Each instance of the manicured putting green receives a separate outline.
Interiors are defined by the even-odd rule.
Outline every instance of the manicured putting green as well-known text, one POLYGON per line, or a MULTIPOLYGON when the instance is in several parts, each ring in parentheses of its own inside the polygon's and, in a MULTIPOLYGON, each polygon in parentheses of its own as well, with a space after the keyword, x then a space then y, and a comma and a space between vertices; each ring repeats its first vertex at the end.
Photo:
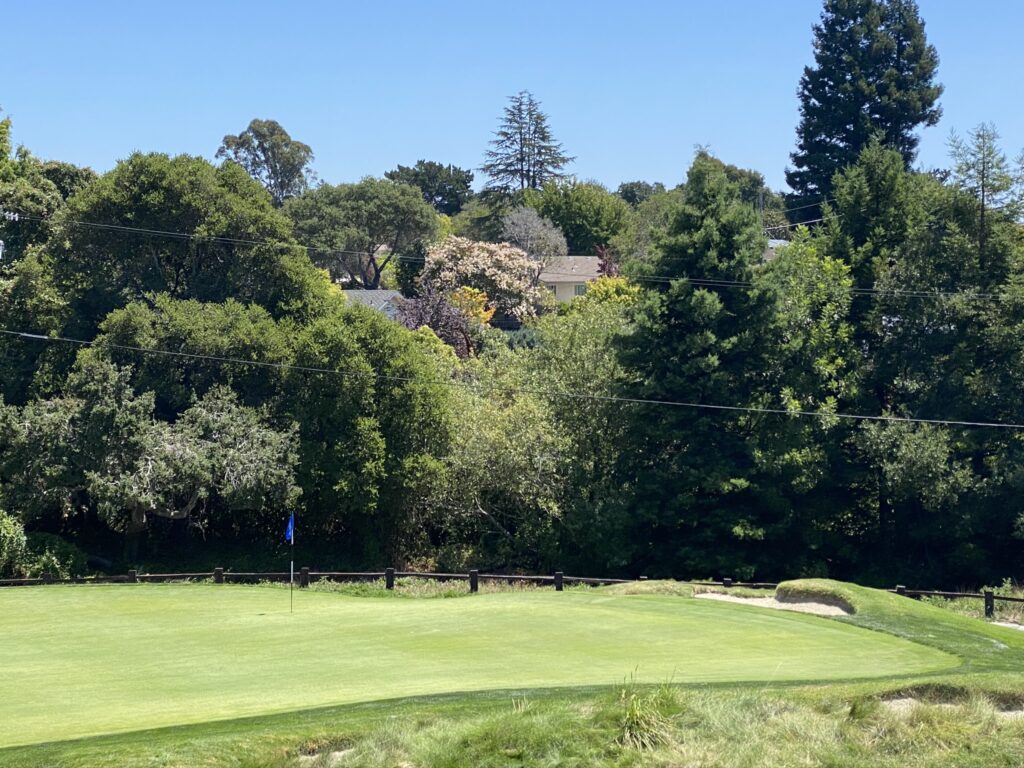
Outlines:
POLYGON ((376 599, 296 591, 294 615, 288 612, 288 592, 272 588, 202 585, 142 585, 126 586, 48 587, 0 590, 0 747, 393 697, 494 689, 617 684, 634 675, 641 683, 826 680, 922 673, 957 666, 956 657, 891 636, 816 617, 684 598, 543 592, 495 594, 455 599, 376 599))

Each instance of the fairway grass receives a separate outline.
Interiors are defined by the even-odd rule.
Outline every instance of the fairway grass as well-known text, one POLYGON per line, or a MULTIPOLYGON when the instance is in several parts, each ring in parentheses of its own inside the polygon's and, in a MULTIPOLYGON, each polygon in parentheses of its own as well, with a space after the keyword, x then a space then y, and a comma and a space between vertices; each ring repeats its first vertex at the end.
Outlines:
POLYGON ((480 595, 455 600, 396 600, 307 591, 295 593, 295 613, 288 612, 288 595, 280 589, 221 585, 120 585, 77 587, 42 587, 0 591, 0 748, 147 729, 414 696, 496 690, 620 685, 633 675, 647 682, 773 684, 803 681, 846 681, 937 673, 961 667, 962 659, 935 647, 839 621, 728 604, 654 595, 619 596, 602 592, 534 592, 480 595))

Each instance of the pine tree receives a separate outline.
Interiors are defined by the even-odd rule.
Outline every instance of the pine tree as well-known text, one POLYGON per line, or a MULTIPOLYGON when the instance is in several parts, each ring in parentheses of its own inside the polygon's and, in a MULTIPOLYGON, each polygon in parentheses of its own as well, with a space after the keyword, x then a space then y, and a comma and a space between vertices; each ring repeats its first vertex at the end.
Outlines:
POLYGON ((510 103, 505 108, 501 126, 490 143, 493 148, 485 153, 486 161, 480 170, 489 176, 487 189, 505 192, 540 188, 546 181, 563 177, 561 170, 575 159, 563 153, 561 143, 555 141, 549 128, 547 115, 541 111, 539 102, 525 89, 509 99, 510 103))
POLYGON ((966 141, 954 133, 949 140, 950 151, 955 163, 953 178, 956 185, 971 194, 978 202, 977 233, 976 239, 979 255, 984 263, 991 213, 995 211, 1002 211, 1005 220, 1018 220, 1024 210, 1024 152, 1013 166, 999 146, 999 135, 994 125, 983 123, 970 133, 966 141))
POLYGON ((907 168, 914 160, 919 140, 914 130, 920 125, 935 126, 942 112, 937 102, 943 88, 935 79, 939 59, 934 47, 928 44, 915 0, 826 0, 820 23, 814 27, 815 66, 805 67, 799 89, 801 120, 797 130, 797 149, 791 156, 794 168, 786 171, 787 182, 794 191, 791 202, 811 207, 801 210, 801 220, 817 217, 817 203, 830 196, 833 174, 854 163, 873 136, 880 135, 882 143, 899 151, 907 168))

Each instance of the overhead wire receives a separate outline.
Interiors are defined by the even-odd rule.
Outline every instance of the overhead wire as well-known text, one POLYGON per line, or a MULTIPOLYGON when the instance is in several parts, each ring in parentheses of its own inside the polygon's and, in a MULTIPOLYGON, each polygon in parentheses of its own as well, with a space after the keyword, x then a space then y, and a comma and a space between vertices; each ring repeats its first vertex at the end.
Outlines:
MULTIPOLYGON (((281 248, 300 248, 308 252, 331 255, 367 256, 368 252, 364 250, 333 249, 275 240, 261 240, 197 234, 177 231, 65 219, 64 223, 83 227, 150 236, 167 237, 180 240, 281 248)), ((1000 294, 990 292, 925 290, 915 289, 888 289, 851 286, 846 291, 856 296, 867 296, 874 295, 895 298, 959 298, 994 300, 1002 298, 1000 294)), ((682 275, 631 275, 630 279, 641 283, 666 284, 678 280, 686 280, 699 287, 716 288, 753 289, 754 285, 750 282, 682 275)), ((411 263, 422 263, 422 257, 395 254, 391 257, 397 261, 411 263)), ((583 277, 577 273, 544 269, 545 274, 561 277, 583 277)), ((18 213, 22 220, 47 221, 51 219, 18 213)), ((661 257, 659 261, 679 260, 671 257, 661 257)), ((814 223, 826 220, 822 218, 807 223, 814 223)), ((795 224, 788 227, 802 226, 804 224, 795 224)), ((580 258, 576 255, 567 258, 580 258)))
POLYGON ((834 413, 794 409, 742 406, 609 395, 573 391, 449 380, 425 380, 421 377, 403 376, 366 371, 347 371, 338 369, 179 351, 45 335, 10 329, 0 329, 1 334, 27 341, 34 341, 110 349, 227 364, 251 365, 255 367, 360 378, 371 378, 376 380, 463 388, 479 391, 493 391, 519 393, 583 401, 594 401, 716 411, 810 418, 822 420, 843 420, 917 424, 971 428, 985 428, 1016 431, 1024 430, 1024 424, 1002 422, 910 417, 887 415, 834 413))

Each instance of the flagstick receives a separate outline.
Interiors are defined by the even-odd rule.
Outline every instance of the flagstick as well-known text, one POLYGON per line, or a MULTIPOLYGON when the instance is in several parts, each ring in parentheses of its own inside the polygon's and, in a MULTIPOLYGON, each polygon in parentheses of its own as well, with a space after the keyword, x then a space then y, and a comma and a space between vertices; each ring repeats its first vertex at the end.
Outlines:
POLYGON ((294 552, 295 536, 294 525, 293 523, 291 534, 291 550, 290 573, 290 586, 289 590, 290 598, 290 613, 293 613, 293 598, 294 576, 294 552))

